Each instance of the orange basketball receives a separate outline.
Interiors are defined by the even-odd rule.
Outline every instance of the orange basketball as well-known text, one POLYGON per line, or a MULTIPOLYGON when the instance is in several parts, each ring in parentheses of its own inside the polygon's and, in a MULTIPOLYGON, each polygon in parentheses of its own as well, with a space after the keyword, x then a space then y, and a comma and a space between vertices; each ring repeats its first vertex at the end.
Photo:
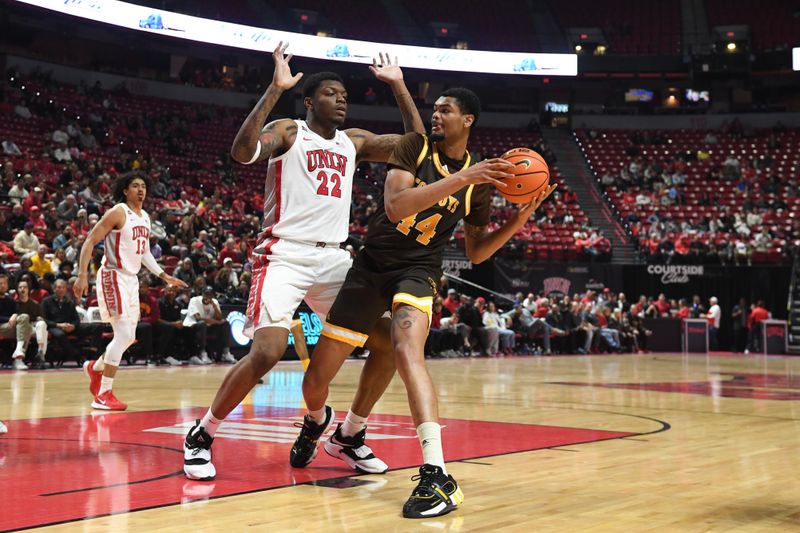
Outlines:
POLYGON ((550 177, 549 169, 542 156, 533 150, 521 147, 509 150, 500 157, 514 164, 514 168, 509 171, 515 177, 504 180, 508 187, 502 188, 498 187, 499 193, 511 203, 525 204, 530 202, 548 186, 550 177))

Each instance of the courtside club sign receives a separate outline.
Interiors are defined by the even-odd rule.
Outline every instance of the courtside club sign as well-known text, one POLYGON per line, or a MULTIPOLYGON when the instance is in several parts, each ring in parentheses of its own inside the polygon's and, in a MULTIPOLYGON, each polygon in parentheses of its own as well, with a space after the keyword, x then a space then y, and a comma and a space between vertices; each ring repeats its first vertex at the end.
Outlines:
POLYGON ((690 276, 704 276, 704 267, 701 265, 647 265, 647 273, 651 275, 657 275, 661 276, 661 284, 684 284, 690 282, 690 276))

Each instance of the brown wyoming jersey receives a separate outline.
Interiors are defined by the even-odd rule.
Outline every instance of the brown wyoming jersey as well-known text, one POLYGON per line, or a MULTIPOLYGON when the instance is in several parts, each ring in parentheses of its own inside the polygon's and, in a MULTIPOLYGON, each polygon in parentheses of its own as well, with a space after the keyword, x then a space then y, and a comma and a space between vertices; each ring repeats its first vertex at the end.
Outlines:
MULTIPOLYGON (((378 204, 378 208, 369 223, 364 250, 371 267, 381 272, 394 271, 410 267, 428 266, 440 270, 444 249, 460 219, 474 226, 483 226, 489 223, 490 210, 491 184, 467 186, 423 211, 395 223, 388 219, 382 197, 378 204)), ((415 187, 422 187, 440 180, 475 163, 469 153, 460 161, 449 159, 438 151, 436 144, 431 142, 427 136, 417 133, 407 133, 401 139, 388 162, 389 168, 398 168, 415 174, 415 187)))

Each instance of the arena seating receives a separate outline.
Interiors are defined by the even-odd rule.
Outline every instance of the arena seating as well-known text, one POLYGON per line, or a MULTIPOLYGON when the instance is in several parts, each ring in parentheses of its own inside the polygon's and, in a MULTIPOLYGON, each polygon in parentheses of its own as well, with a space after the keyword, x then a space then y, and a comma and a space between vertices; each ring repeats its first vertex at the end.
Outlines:
POLYGON ((707 15, 710 26, 733 25, 746 25, 750 27, 752 48, 757 51, 788 48, 800 44, 800 6, 795 2, 769 2, 768 7, 762 2, 755 0, 706 0, 707 15))
POLYGON ((420 27, 425 31, 431 32, 431 23, 459 23, 459 28, 454 40, 464 40, 468 42, 471 49, 532 52, 538 48, 538 41, 535 35, 532 15, 526 3, 509 0, 496 0, 492 2, 477 0, 468 0, 460 3, 459 9, 455 10, 443 3, 424 0, 406 0, 405 5, 420 27))
MULTIPOLYGON (((380 2, 366 2, 355 0, 340 0, 336 2, 326 2, 322 0, 270 0, 270 4, 278 11, 290 15, 292 9, 306 9, 316 11, 333 26, 337 36, 341 38, 385 42, 393 42, 400 43, 401 41, 388 14, 380 2)), ((320 28, 326 28, 325 24, 319 23, 320 28)))
POLYGON ((605 2, 598 2, 591 0, 577 0, 570 2, 551 0, 550 5, 559 23, 563 28, 580 27, 601 27, 609 43, 608 54, 677 54, 681 52, 681 37, 680 4, 679 0, 667 0, 656 2, 650 2, 635 0, 613 0, 605 2))
POLYGON ((677 130, 641 132, 618 130, 593 131, 577 130, 576 135, 593 170, 600 181, 607 175, 614 179, 604 186, 608 198, 622 220, 640 242, 643 254, 656 253, 657 242, 652 241, 651 230, 675 243, 679 255, 694 243, 702 245, 697 249, 723 256, 736 241, 742 241, 739 251, 733 250, 733 258, 759 263, 778 263, 787 261, 787 251, 798 237, 800 206, 795 179, 800 145, 800 131, 779 129, 755 131, 745 133, 696 130, 677 130), (629 183, 619 177, 624 168, 629 174, 632 163, 639 166, 640 173, 650 165, 659 165, 669 177, 676 173, 685 175, 685 183, 675 186, 674 200, 669 198, 669 186, 657 192, 651 184, 662 180, 658 177, 648 186, 648 180, 629 183), (728 228, 708 228, 708 221, 720 218, 720 213, 729 217, 742 219, 748 227, 739 231, 728 228), (758 245, 756 238, 763 226, 771 239, 758 245), (637 205, 636 197, 642 193, 651 200, 647 205, 637 205), (757 224, 746 223, 747 212, 755 215, 757 224), (726 164, 732 158, 738 161, 738 171, 726 164), (707 140, 717 141, 708 145, 707 140))
MULTIPOLYGON (((67 120, 56 117, 80 117, 76 121, 87 124, 87 114, 95 113, 103 119, 95 128, 99 143, 97 149, 84 152, 82 157, 96 162, 101 171, 112 169, 121 158, 121 150, 133 153, 125 159, 145 159, 169 170, 171 178, 181 184, 173 184, 173 190, 187 192, 190 200, 196 199, 200 191, 215 191, 215 200, 225 206, 220 214, 220 222, 228 231, 243 222, 245 214, 229 207, 234 198, 248 204, 252 212, 259 212, 265 165, 227 167, 227 152, 240 124, 242 111, 210 106, 200 106, 162 99, 101 91, 96 94, 87 94, 87 89, 32 80, 15 80, 19 92, 12 93, 9 104, 28 99, 32 110, 42 105, 46 112, 25 120, 9 112, 0 123, 0 138, 14 140, 24 154, 13 159, 16 172, 34 172, 41 176, 48 191, 53 192, 65 165, 41 156, 51 148, 50 134, 67 120), (178 149, 171 149, 167 139, 178 138, 178 149), (104 99, 114 103, 110 110, 103 107, 104 99)), ((551 168, 553 182, 561 183, 557 194, 542 207, 537 215, 541 223, 532 221, 522 229, 505 251, 532 259, 551 260, 586 259, 583 245, 575 242, 588 229, 586 216, 560 179, 557 166, 551 168)), ((519 146, 537 146, 541 141, 540 135, 522 130, 477 128, 469 148, 487 157, 500 155, 508 149, 519 146)), ((381 191, 385 167, 362 165, 354 196, 354 213, 364 206, 365 202, 376 201, 381 191)), ((353 122, 346 125, 366 128, 379 133, 397 131, 399 124, 380 122, 353 122)), ((511 208, 502 208, 503 201, 497 203, 495 223, 502 223, 515 211, 511 208)), ((364 235, 366 218, 350 227, 355 235, 364 235)), ((165 199, 154 201, 156 209, 173 205, 174 200, 165 199)), ((455 244, 463 246, 463 232, 456 233, 455 244)))

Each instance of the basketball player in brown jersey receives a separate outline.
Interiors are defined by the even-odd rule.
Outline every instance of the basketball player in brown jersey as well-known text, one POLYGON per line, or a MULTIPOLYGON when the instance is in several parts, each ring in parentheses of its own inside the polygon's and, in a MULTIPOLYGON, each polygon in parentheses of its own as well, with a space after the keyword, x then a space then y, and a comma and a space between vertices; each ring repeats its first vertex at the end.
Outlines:
MULTIPOLYGON (((487 260, 514 235, 556 187, 550 186, 517 212, 503 227, 489 233, 491 185, 504 186, 501 180, 513 177, 508 171, 514 166, 504 159, 492 159, 473 164, 467 145, 470 132, 480 113, 480 101, 473 92, 462 88, 446 90, 435 103, 430 136, 412 132, 405 135, 390 158, 383 200, 369 224, 365 245, 358 255, 330 312, 304 379, 303 392, 309 412, 325 406, 329 384, 353 348, 364 344, 375 322, 389 309, 392 313, 391 336, 397 369, 406 386, 410 408, 422 449, 423 465, 419 471, 418 484, 403 507, 403 515, 411 519, 443 515, 453 510, 463 501, 463 494, 454 478, 447 473, 442 450, 436 391, 425 364, 424 347, 429 327, 436 281, 440 279, 443 250, 458 222, 464 219, 466 255, 474 264, 487 260)), ((341 440, 338 429, 325 446, 326 451, 341 440)), ((302 442, 306 437, 304 427, 297 441, 302 442)))

